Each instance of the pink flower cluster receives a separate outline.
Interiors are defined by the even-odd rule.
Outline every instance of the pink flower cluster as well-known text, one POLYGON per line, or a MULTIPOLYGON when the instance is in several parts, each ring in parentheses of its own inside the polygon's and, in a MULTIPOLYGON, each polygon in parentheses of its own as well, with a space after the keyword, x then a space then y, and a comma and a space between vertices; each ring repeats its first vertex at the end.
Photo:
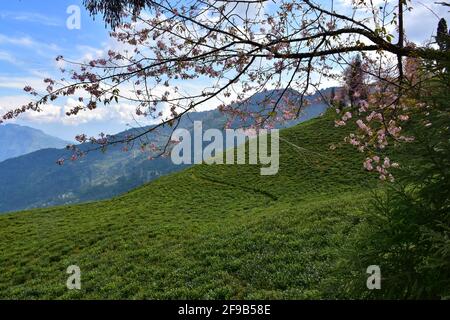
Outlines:
MULTIPOLYGON (((344 112, 339 109, 335 111, 341 115, 335 122, 335 126, 345 126, 350 119, 356 118, 357 132, 349 134, 345 139, 346 142, 354 146, 361 152, 369 152, 372 154, 376 154, 383 150, 389 145, 390 141, 407 142, 413 141, 414 137, 408 137, 402 134, 402 128, 399 124, 410 119, 406 113, 407 107, 396 105, 385 105, 374 102, 369 104, 366 100, 361 100, 358 105, 359 107, 357 111, 349 112, 344 112)), ((388 169, 399 167, 398 163, 391 163, 390 159, 386 156, 382 162, 379 155, 375 155, 366 159, 363 165, 366 170, 377 172, 382 180, 394 181, 394 178, 388 169)))
POLYGON ((385 180, 389 179, 389 181, 393 182, 394 178, 392 174, 388 172, 389 167, 390 168, 395 168, 399 167, 398 163, 391 163, 391 161, 388 157, 384 157, 384 159, 382 162, 379 156, 376 155, 371 157, 366 158, 366 159, 363 164, 364 168, 368 171, 374 171, 378 172, 380 176, 379 176, 381 180, 385 180))

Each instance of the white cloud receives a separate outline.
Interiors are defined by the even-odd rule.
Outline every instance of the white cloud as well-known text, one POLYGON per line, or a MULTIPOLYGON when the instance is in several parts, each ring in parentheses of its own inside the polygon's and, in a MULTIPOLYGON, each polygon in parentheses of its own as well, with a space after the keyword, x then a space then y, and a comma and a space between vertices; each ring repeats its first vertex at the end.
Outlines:
POLYGON ((45 90, 46 85, 43 82, 43 78, 37 77, 11 77, 4 75, 0 75, 0 88, 9 89, 16 89, 21 90, 26 86, 30 86, 33 88, 37 90, 45 90))
MULTIPOLYGON (((124 123, 128 123, 134 121, 135 118, 137 118, 136 111, 136 106, 131 104, 124 103, 120 103, 118 104, 112 105, 112 109, 113 109, 116 116, 120 122, 124 123)), ((141 121, 143 119, 139 118, 140 122, 141 121)))
MULTIPOLYGON (((108 117, 108 113, 106 109, 102 107, 92 110, 84 111, 80 111, 77 115, 61 117, 60 121, 64 124, 69 125, 77 125, 87 123, 91 121, 97 121, 104 120, 108 117)), ((68 98, 66 103, 63 108, 64 114, 74 108, 80 105, 81 103, 72 98, 68 98)))
POLYGON ((96 59, 103 57, 105 57, 107 51, 104 49, 95 48, 90 46, 84 45, 78 45, 76 48, 78 51, 83 53, 83 54, 82 58, 78 61, 88 61, 96 59))
POLYGON ((66 125, 76 126, 90 122, 105 121, 111 121, 120 124, 132 124, 135 120, 144 125, 152 123, 152 121, 136 115, 136 106, 130 103, 118 102, 120 103, 113 103, 107 106, 99 105, 95 110, 82 110, 77 115, 67 116, 65 113, 80 105, 78 101, 72 98, 68 98, 66 103, 63 108, 63 112, 59 120, 62 123, 66 125))
POLYGON ((58 18, 48 16, 38 13, 34 12, 4 11, 0 13, 0 19, 13 20, 40 24, 48 26, 64 26, 64 21, 58 18))
MULTIPOLYGON (((32 123, 57 123, 70 126, 76 126, 92 122, 107 121, 111 121, 117 124, 125 124, 132 123, 136 120, 144 124, 148 124, 152 121, 136 116, 136 106, 129 103, 114 103, 108 106, 100 105, 95 110, 82 110, 77 115, 67 116, 66 112, 70 111, 71 109, 80 105, 78 101, 72 98, 68 98, 66 102, 63 106, 55 104, 49 104, 41 107, 42 111, 40 112, 28 111, 19 116, 19 119, 25 121, 32 123)), ((6 96, 0 97, 0 116, 11 110, 29 103, 33 99, 29 96, 25 95, 18 95, 14 96, 6 96)))
POLYGON ((8 44, 24 46, 32 46, 34 42, 33 41, 30 37, 26 36, 22 37, 17 37, 19 38, 7 36, 3 34, 0 34, 0 44, 8 44))
POLYGON ((49 123, 54 122, 61 117, 61 107, 52 104, 48 104, 48 105, 43 106, 41 111, 40 112, 36 112, 34 111, 28 112, 20 119, 25 120, 32 122, 43 123, 49 123))
MULTIPOLYGON (((42 107, 42 109, 40 112, 32 111, 27 112, 21 115, 20 119, 31 122, 40 123, 48 123, 56 121, 60 118, 61 114, 61 107, 51 104, 42 107)), ((13 109, 17 108, 30 102, 31 100, 29 96, 23 95, 17 96, 8 96, 0 97, 0 116, 7 112, 13 109)), ((13 123, 16 120, 12 120, 13 123)))
POLYGON ((8 52, 4 51, 0 51, 0 59, 1 61, 5 61, 11 64, 17 65, 20 64, 18 60, 11 54, 8 52))
POLYGON ((0 44, 7 45, 17 46, 29 48, 30 50, 34 50, 34 52, 42 56, 46 56, 50 53, 52 56, 55 52, 63 50, 56 44, 54 43, 48 43, 37 41, 32 38, 28 36, 15 37, 6 35, 0 33, 0 44))
MULTIPOLYGON (((62 123, 61 124, 74 126, 91 122, 100 121, 113 121, 117 123, 124 124, 134 122, 135 118, 142 122, 146 123, 150 121, 136 115, 136 105, 126 102, 112 103, 106 106, 100 104, 97 109, 92 110, 80 111, 77 115, 68 117, 65 112, 81 104, 75 98, 70 97, 65 100, 56 100, 55 104, 50 104, 42 107, 43 111, 38 113, 30 111, 20 115, 20 119, 32 122, 62 123)), ((31 101, 35 100, 33 96, 22 93, 25 86, 30 86, 39 92, 44 92, 47 85, 42 81, 49 75, 36 71, 32 71, 34 77, 16 77, 0 76, 0 89, 12 90, 22 92, 16 95, 11 95, 0 97, 0 115, 20 106, 27 104, 31 101)), ((126 86, 121 88, 122 95, 123 94, 132 96, 132 86, 126 86)), ((0 50, 0 61, 3 58, 8 59, 12 57, 5 55, 4 58, 0 50)), ((90 95, 81 93, 77 96, 82 96, 87 100, 90 95)))

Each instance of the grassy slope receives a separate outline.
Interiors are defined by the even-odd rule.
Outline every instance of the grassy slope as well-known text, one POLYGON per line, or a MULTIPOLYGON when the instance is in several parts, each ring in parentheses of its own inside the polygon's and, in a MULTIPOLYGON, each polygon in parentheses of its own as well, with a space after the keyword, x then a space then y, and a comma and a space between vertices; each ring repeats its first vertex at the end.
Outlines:
POLYGON ((376 184, 376 179, 364 173, 357 153, 347 144, 330 151, 330 143, 341 141, 346 129, 334 129, 332 114, 282 131, 281 137, 309 151, 298 149, 282 141, 279 175, 263 177, 259 175, 259 166, 202 165, 164 177, 122 196, 106 201, 82 205, 50 208, 0 216, 0 298, 254 298, 293 298, 326 297, 319 286, 334 267, 341 247, 352 227, 362 217, 368 186, 376 184), (80 266, 82 273, 82 291, 70 291, 66 289, 66 267, 74 264, 80 266))

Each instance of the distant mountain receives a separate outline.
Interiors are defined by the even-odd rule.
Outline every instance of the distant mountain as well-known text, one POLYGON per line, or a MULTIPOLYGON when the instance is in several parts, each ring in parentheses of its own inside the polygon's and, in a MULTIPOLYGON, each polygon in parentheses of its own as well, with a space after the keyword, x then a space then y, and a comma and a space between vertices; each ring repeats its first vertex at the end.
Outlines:
POLYGON ((58 138, 48 135, 41 131, 30 127, 13 124, 6 124, 4 125, 0 125, 0 162, 10 158, 16 157, 33 152, 38 150, 50 148, 63 148, 69 143, 58 138))
MULTIPOLYGON (((100 151, 92 152, 82 159, 75 162, 68 161, 62 166, 55 165, 55 161, 62 156, 68 156, 66 149, 52 149, 42 150, 0 163, 0 212, 16 211, 25 209, 83 202, 109 198, 123 193, 161 176, 181 170, 187 167, 173 164, 170 158, 160 158, 149 161, 146 155, 137 150, 126 152, 121 151, 123 146, 112 146, 104 154, 100 151)), ((215 110, 189 113, 181 122, 178 127, 192 130, 194 121, 202 121, 204 130, 211 128, 223 129, 227 119, 220 111, 215 110)), ((327 107, 320 99, 319 95, 308 97, 310 104, 304 111, 299 119, 286 123, 282 127, 288 127, 318 116, 325 111, 327 107)), ((247 107, 256 110, 264 97, 269 94, 275 96, 280 94, 282 90, 274 90, 256 94, 251 98, 247 107)), ((147 128, 129 130, 118 135, 132 134, 147 128)), ((170 134, 171 128, 166 127, 161 130, 160 134, 170 134)), ((299 94, 292 91, 290 94, 299 94)))

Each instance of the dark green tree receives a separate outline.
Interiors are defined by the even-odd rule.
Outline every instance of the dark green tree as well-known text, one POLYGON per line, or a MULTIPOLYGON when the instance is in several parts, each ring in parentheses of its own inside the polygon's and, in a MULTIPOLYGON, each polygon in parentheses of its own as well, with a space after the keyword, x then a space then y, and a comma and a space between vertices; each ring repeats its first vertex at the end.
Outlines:
POLYGON ((442 51, 446 51, 450 49, 450 33, 448 29, 446 20, 443 18, 439 21, 437 30, 436 41, 439 47, 442 51))
POLYGON ((368 95, 367 91, 366 80, 367 74, 365 70, 361 56, 359 54, 352 60, 345 73, 344 78, 345 82, 345 86, 347 89, 347 93, 350 104, 352 108, 355 108, 359 100, 367 100, 368 95))

